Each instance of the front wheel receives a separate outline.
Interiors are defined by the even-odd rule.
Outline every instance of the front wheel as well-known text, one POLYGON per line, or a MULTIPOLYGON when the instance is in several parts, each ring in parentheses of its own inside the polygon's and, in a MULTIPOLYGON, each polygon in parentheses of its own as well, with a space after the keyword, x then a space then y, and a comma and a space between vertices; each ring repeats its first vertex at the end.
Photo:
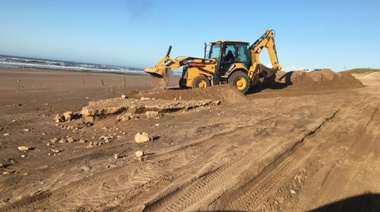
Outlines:
POLYGON ((192 88, 200 88, 209 87, 211 84, 210 80, 205 76, 203 75, 202 75, 195 77, 193 80, 192 84, 192 88))
POLYGON ((250 80, 248 76, 245 72, 240 71, 236 71, 230 75, 228 79, 228 83, 234 86, 235 87, 244 94, 247 92, 250 87, 250 80))

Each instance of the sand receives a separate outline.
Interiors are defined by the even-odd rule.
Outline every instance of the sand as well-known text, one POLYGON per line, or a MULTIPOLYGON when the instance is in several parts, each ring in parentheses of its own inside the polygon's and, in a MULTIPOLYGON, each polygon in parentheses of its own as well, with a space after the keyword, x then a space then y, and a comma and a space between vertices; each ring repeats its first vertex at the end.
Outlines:
POLYGON ((0 211, 188 211, 305 211, 309 210, 326 211, 377 211, 380 207, 380 185, 377 178, 380 174, 380 147, 378 143, 380 135, 380 82, 378 74, 352 76, 348 73, 335 73, 330 70, 311 72, 278 73, 276 84, 255 87, 245 96, 225 84, 206 89, 178 90, 175 78, 167 90, 155 89, 150 76, 25 69, 0 69, 0 211), (69 121, 56 122, 55 117, 68 111, 79 112, 84 108, 95 105, 101 107, 112 107, 114 103, 130 108, 139 103, 132 111, 127 109, 110 113, 99 113, 86 117, 74 117, 69 121), (147 143, 135 143, 135 134, 145 132, 152 137, 147 143), (176 108, 172 110, 159 110, 155 113, 146 114, 148 106, 153 113, 157 105, 176 108), (203 104, 206 99, 213 101, 220 100, 221 104, 203 104), (186 107, 189 103, 197 106, 186 107))

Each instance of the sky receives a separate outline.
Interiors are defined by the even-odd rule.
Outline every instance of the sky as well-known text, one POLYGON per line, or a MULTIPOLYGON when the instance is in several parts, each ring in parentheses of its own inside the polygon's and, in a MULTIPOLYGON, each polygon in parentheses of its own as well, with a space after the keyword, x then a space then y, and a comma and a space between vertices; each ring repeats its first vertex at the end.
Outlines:
MULTIPOLYGON (((266 29, 274 29, 278 58, 284 70, 330 68, 336 72, 354 68, 380 68, 380 1, 376 0, 273 0, 269 1, 241 0, 112 0, 0 0, 0 55, 7 55, 124 66, 143 68, 152 66, 166 54, 169 45, 173 46, 170 57, 185 56, 203 57, 204 43, 224 39, 248 41, 252 43, 262 35, 266 29)), ((261 55, 261 63, 268 65, 270 60, 264 50, 261 55)))

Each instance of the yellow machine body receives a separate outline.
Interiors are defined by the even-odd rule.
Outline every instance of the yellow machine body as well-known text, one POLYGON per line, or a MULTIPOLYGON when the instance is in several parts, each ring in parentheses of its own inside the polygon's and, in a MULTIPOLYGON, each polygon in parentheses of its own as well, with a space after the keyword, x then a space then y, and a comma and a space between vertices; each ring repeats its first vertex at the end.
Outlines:
POLYGON ((170 70, 176 68, 183 67, 183 71, 179 83, 180 88, 189 88, 206 87, 219 84, 227 83, 231 84, 244 93, 251 87, 258 83, 260 78, 268 78, 281 69, 277 56, 277 52, 275 47, 274 34, 274 30, 266 30, 266 32, 250 46, 248 42, 243 41, 225 40, 210 42, 210 48, 208 56, 205 51, 205 58, 189 57, 179 57, 175 59, 170 58, 171 45, 166 55, 155 66, 145 69, 144 72, 151 74, 154 78, 166 80, 169 76, 170 70), (260 54, 263 48, 267 49, 272 66, 272 68, 269 68, 260 63, 260 54))

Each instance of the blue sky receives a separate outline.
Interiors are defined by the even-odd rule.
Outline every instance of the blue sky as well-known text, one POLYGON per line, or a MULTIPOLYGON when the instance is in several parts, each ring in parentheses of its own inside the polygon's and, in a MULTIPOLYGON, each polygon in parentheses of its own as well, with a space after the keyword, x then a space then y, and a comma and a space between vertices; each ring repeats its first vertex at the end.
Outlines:
MULTIPOLYGON (((361 67, 380 68, 380 0, 276 0, 268 1, 246 0, 196 0, 192 1, 172 0, 6 0, 0 0, 0 54, 115 65, 130 66, 140 68, 151 66, 164 56, 169 45, 173 46, 171 56, 203 56, 203 43, 223 39, 240 40, 253 42, 263 34, 266 29, 274 29, 276 33, 276 45, 280 64, 287 70, 303 68, 313 69, 318 68, 331 68, 335 71, 361 67)), ((269 64, 267 55, 263 51, 261 63, 269 64)))

